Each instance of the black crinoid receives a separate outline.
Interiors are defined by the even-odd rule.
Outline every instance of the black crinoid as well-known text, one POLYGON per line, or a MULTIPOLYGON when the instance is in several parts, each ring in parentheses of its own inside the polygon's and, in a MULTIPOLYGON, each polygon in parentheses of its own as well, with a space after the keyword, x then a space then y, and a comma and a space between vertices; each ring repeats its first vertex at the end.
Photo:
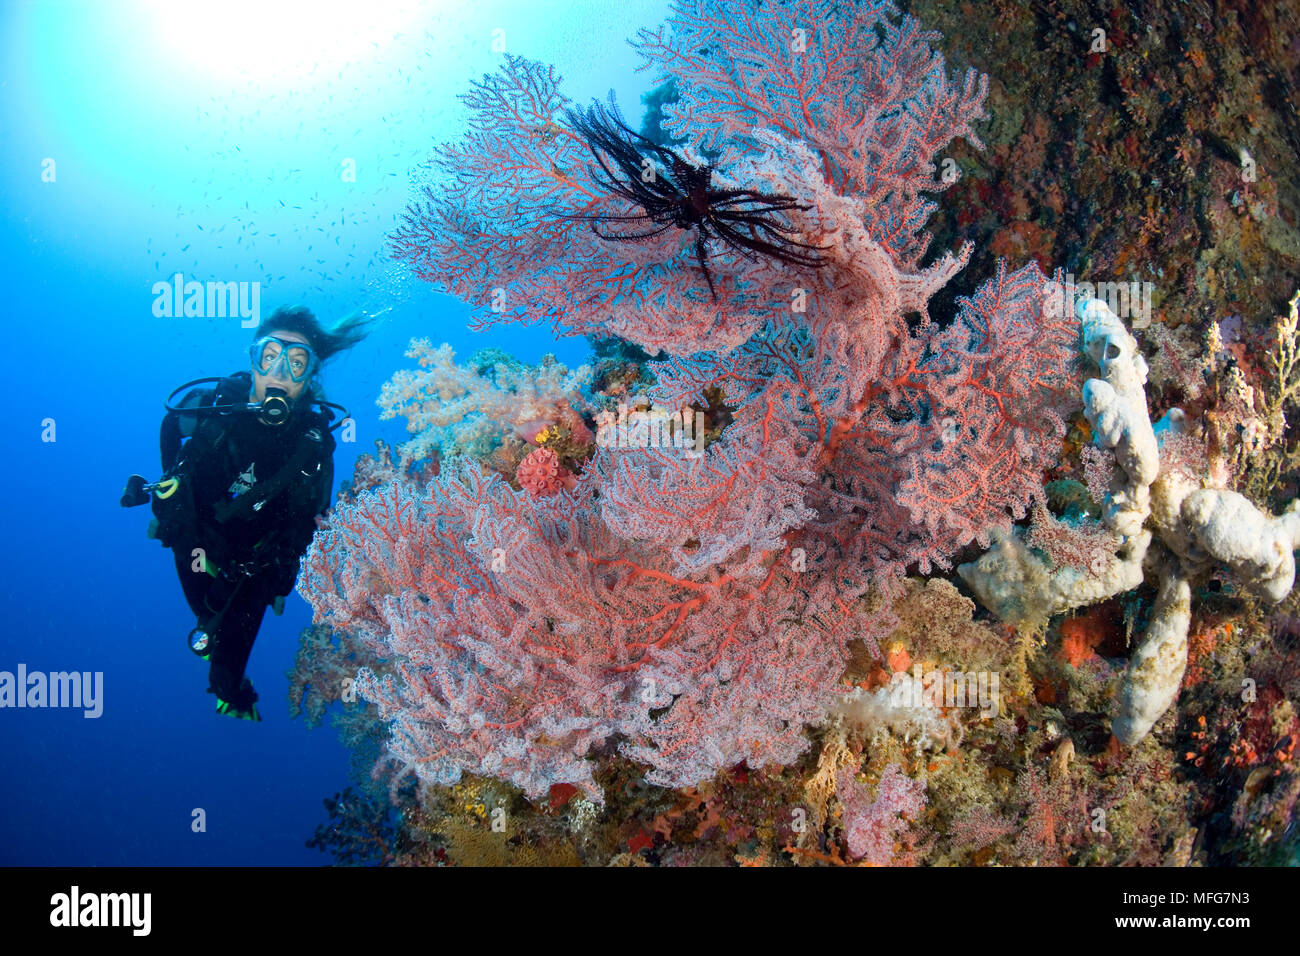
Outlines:
POLYGON ((574 218, 587 220, 600 238, 617 241, 642 241, 672 228, 696 229, 695 254, 714 300, 717 295, 708 265, 708 242, 715 238, 752 260, 756 254, 798 266, 821 267, 826 261, 818 252, 824 248, 795 240, 796 231, 778 216, 785 211, 810 208, 789 197, 754 190, 714 188, 712 184, 713 165, 694 166, 677 153, 631 130, 615 111, 597 103, 585 111, 572 109, 565 114, 570 125, 585 141, 600 169, 589 168, 594 180, 617 196, 645 211, 631 214, 577 214, 574 218), (599 223, 648 223, 651 228, 632 232, 600 230, 599 223))

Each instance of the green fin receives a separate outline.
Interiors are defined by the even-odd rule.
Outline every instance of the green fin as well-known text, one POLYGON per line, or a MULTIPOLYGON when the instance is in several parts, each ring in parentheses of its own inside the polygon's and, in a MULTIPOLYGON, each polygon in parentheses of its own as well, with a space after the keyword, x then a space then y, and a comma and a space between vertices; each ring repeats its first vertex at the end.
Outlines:
POLYGON ((251 705, 248 710, 242 710, 235 707, 218 697, 216 708, 216 712, 219 714, 233 717, 237 719, 261 722, 261 718, 255 704, 251 705))

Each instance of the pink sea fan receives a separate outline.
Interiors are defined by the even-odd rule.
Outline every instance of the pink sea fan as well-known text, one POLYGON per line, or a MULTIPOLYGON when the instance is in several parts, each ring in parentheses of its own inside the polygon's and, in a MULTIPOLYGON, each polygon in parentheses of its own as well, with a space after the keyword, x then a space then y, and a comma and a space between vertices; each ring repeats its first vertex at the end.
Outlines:
MULTIPOLYGON (((824 250, 818 265, 782 262, 715 243, 707 249, 716 302, 698 268, 695 228, 674 223, 639 242, 605 240, 590 227, 593 218, 638 214, 599 181, 590 147, 565 119, 569 105, 552 68, 511 56, 468 94, 469 133, 437 154, 432 182, 390 239, 393 253, 422 277, 483 309, 483 322, 549 322, 565 333, 614 335, 660 353, 651 398, 665 409, 709 406, 709 421, 731 421, 702 448, 600 448, 579 475, 568 477, 539 449, 518 469, 522 492, 466 462, 420 489, 398 482, 339 505, 308 554, 302 587, 319 620, 355 630, 395 676, 361 681, 392 729, 391 753, 425 782, 449 782, 470 771, 510 780, 538 799, 552 783, 571 783, 599 801, 588 754, 614 738, 664 786, 696 784, 726 766, 788 763, 807 747, 805 728, 825 717, 853 639, 874 649, 882 611, 868 612, 867 589, 945 564, 958 549, 1023 516, 1058 448, 1078 326, 1050 311, 1038 267, 999 270, 950 316, 930 316, 930 300, 970 258, 968 245, 924 262, 936 154, 980 116, 987 81, 973 73, 949 77, 928 33, 885 2, 719 0, 676 4, 669 31, 643 31, 636 45, 681 97, 666 107, 665 133, 687 140, 682 158, 711 159, 711 185, 790 198, 783 232, 824 250)), ((397 378, 385 397, 436 448, 450 423, 491 419, 530 430, 562 405, 548 399, 521 411, 517 389, 486 388, 438 352, 425 372, 397 378)), ((890 768, 874 801, 851 778, 840 783, 851 853, 884 862, 924 802, 919 785, 890 768)), ((590 396, 562 382, 546 389, 576 411, 590 396)))
POLYGON ((929 421, 901 431, 896 450, 906 456, 908 472, 899 497, 917 523, 959 530, 963 544, 974 539, 987 546, 992 529, 1009 530, 1011 519, 1024 517, 1028 499, 1042 499, 1042 474, 1057 458, 1066 426, 1057 407, 1070 380, 1066 372, 1075 348, 1074 322, 1052 319, 1045 306, 1043 277, 1032 264, 1011 275, 999 264, 997 276, 962 303, 960 318, 932 342, 917 370, 934 377, 925 395, 930 407, 929 421))
POLYGON ((665 27, 641 31, 635 46, 660 79, 676 79, 681 99, 665 107, 665 127, 673 136, 689 136, 703 149, 722 151, 724 160, 743 154, 754 129, 772 128, 789 139, 806 141, 818 152, 825 181, 839 193, 866 198, 868 232, 904 266, 915 266, 929 241, 920 230, 934 206, 921 195, 945 188, 934 177, 930 159, 956 136, 981 145, 969 123, 980 117, 988 80, 971 69, 964 76, 948 75, 942 55, 932 48, 939 34, 922 30, 911 16, 895 20, 896 8, 888 0, 851 4, 830 0, 800 0, 756 6, 746 0, 676 3, 665 27))
POLYGON ((810 744, 802 728, 824 720, 844 669, 849 641, 868 638, 876 628, 876 618, 864 610, 860 601, 869 586, 866 577, 848 568, 840 582, 791 571, 788 555, 770 565, 765 578, 735 591, 732 606, 705 605, 695 627, 643 658, 637 674, 641 705, 633 739, 622 748, 625 754, 652 766, 648 781, 671 788, 692 785, 722 769, 743 763, 750 767, 790 764, 810 744))
POLYGON ((464 771, 498 776, 539 799, 553 783, 570 783, 600 802, 587 754, 614 733, 625 737, 627 752, 652 766, 654 781, 677 786, 694 783, 740 761, 785 763, 807 747, 803 726, 823 718, 851 639, 865 637, 871 626, 860 600, 869 582, 851 571, 836 581, 803 575, 787 550, 766 556, 759 578, 737 561, 689 573, 676 570, 670 549, 618 538, 598 515, 596 480, 584 474, 571 489, 537 499, 464 462, 459 472, 443 472, 422 493, 402 485, 337 506, 307 556, 302 589, 317 615, 353 629, 376 657, 393 663, 394 678, 363 674, 359 687, 391 725, 390 753, 428 784, 456 782, 464 771))
POLYGON ((819 479, 808 447, 771 405, 765 418, 755 418, 755 405, 746 406, 728 432, 728 441, 713 444, 701 454, 689 449, 616 449, 600 453, 592 466, 602 475, 602 515, 613 532, 630 539, 653 540, 672 547, 679 569, 699 570, 719 565, 742 551, 746 566, 754 568, 762 554, 784 548, 784 535, 809 523, 817 515, 805 502, 807 488, 819 479))
MULTIPOLYGON (((507 55, 504 70, 477 83, 464 99, 470 111, 470 132, 462 143, 442 148, 433 165, 444 175, 409 212, 391 240, 391 251, 420 274, 484 309, 483 322, 548 320, 572 333, 611 334, 676 355, 735 347, 788 310, 788 288, 809 285, 811 270, 746 256, 721 246, 709 250, 719 293, 714 301, 694 264, 694 234, 688 230, 663 230, 643 244, 602 241, 581 217, 628 214, 597 182, 587 145, 562 119, 569 105, 552 68, 507 55)), ((907 16, 894 23, 892 4, 846 5, 826 0, 762 6, 730 2, 679 4, 671 17, 672 34, 643 30, 635 45, 662 80, 675 79, 681 99, 666 109, 668 133, 722 153, 716 165, 722 176, 758 143, 756 129, 810 145, 820 181, 861 210, 863 233, 905 271, 914 271, 928 243, 921 229, 934 205, 921 194, 946 188, 933 174, 931 157, 957 136, 978 144, 969 123, 980 116, 987 83, 973 71, 950 79, 928 33, 907 16), (791 23, 812 31, 806 53, 791 50, 791 23)))

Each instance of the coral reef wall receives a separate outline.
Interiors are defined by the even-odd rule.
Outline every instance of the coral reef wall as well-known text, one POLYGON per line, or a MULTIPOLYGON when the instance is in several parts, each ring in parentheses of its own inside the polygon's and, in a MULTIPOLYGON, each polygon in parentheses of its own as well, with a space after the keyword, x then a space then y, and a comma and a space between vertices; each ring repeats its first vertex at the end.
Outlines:
MULTIPOLYGON (((410 778, 422 785, 388 862, 1183 863, 1278 859, 1294 833, 1297 656, 1294 596, 1274 608, 1243 590, 1231 564, 1180 553, 1195 573, 1164 597, 1144 559, 1157 529, 1149 505, 1126 507, 1160 474, 1180 474, 1265 515, 1295 497, 1296 329, 1275 321, 1296 283, 1295 51, 1279 41, 1282 9, 1187 4, 1147 13, 1019 4, 679 3, 669 24, 634 39, 657 86, 642 136, 610 105, 573 104, 548 66, 510 56, 467 94, 468 134, 434 154, 435 175, 392 238, 391 252, 423 278, 477 306, 482 324, 541 321, 593 339, 593 364, 574 371, 491 354, 458 366, 448 349, 413 343, 421 369, 397 373, 381 401, 410 422, 412 441, 367 463, 314 542, 300 587, 318 617, 316 673, 354 673, 366 712, 384 728, 393 793, 410 778), (1106 328, 1142 380, 1123 393, 1152 438, 1126 466, 1131 441, 1082 380, 1099 372, 1066 294, 1107 299, 1125 321, 1106 328), (1180 655, 1137 730, 1111 729, 1142 668, 1130 645, 1172 609, 1180 655), (1009 612, 975 587, 993 620, 943 576, 990 546, 1019 555, 1009 612), (1055 601, 1053 581, 1108 580, 1085 598, 1055 601)), ((354 842, 369 847, 378 828, 370 811, 354 842)))
MULTIPOLYGON (((424 781, 454 784, 462 771, 498 775, 539 796, 554 784, 577 785, 599 800, 585 756, 612 736, 663 785, 693 785, 728 766, 791 762, 808 744, 802 731, 831 705, 850 639, 872 640, 872 617, 862 601, 872 576, 885 587, 909 566, 945 566, 955 550, 1022 516, 1059 448, 1076 325, 1070 315, 1048 315, 1044 276, 1033 266, 997 271, 943 326, 929 320, 927 301, 969 257, 968 247, 921 267, 930 193, 942 189, 931 160, 978 117, 986 83, 973 73, 949 75, 928 34, 884 4, 853 9, 829 3, 763 7, 723 3, 720 17, 682 6, 669 32, 643 30, 637 49, 680 97, 664 110, 669 135, 692 142, 695 160, 650 147, 607 110, 573 111, 545 66, 513 57, 465 98, 473 116, 468 137, 440 154, 447 184, 414 207, 392 245, 421 275, 486 308, 495 322, 548 318, 564 331, 611 333, 669 356, 652 364, 654 401, 676 416, 719 395, 733 421, 708 447, 598 447, 574 485, 515 490, 467 459, 421 490, 399 483, 338 507, 309 557, 304 589, 320 617, 358 630, 382 656, 402 655, 396 678, 363 675, 361 688, 393 725, 395 750, 424 781), (637 150, 663 189, 647 198, 611 171, 621 156, 637 150), (809 23, 806 48, 792 48, 787 24, 809 23)), ((453 402, 449 357, 425 348, 424 417, 442 427, 453 402)))

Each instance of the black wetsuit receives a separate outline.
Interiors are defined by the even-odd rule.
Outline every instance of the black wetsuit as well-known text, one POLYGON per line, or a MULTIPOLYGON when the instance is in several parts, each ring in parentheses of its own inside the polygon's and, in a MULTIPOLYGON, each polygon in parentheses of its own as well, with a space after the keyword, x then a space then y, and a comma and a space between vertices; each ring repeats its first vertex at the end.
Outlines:
MULTIPOLYGON (((328 429, 329 418, 301 400, 286 423, 268 426, 251 413, 190 415, 170 411, 163 421, 161 443, 164 472, 181 477, 176 495, 164 501, 153 500, 161 543, 173 549, 177 572, 189 605, 211 638, 209 690, 239 710, 248 710, 256 696, 244 679, 245 667, 267 606, 293 589, 302 556, 316 529, 315 518, 329 507, 332 484, 334 440, 328 429)), ((248 402, 249 373, 238 373, 213 388, 191 392, 181 404, 186 407, 248 402)))

